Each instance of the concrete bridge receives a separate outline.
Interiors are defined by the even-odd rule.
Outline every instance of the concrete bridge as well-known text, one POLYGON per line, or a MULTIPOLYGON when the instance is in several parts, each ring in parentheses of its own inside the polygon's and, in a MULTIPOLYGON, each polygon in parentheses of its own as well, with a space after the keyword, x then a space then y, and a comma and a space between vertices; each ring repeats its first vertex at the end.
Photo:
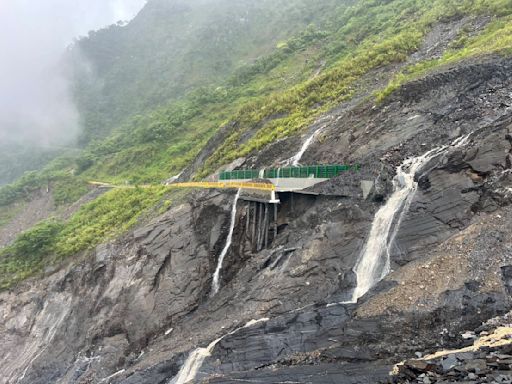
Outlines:
MULTIPOLYGON (((240 198, 244 200, 265 203, 277 204, 280 202, 277 193, 290 192, 298 193, 317 184, 338 176, 342 175, 343 173, 359 171, 360 167, 357 165, 316 165, 312 166, 279 168, 255 170, 237 170, 221 172, 217 177, 217 181, 189 182, 171 182, 165 185, 169 188, 195 188, 218 189, 239 189, 244 192, 240 198)), ((92 181, 89 183, 99 187, 114 188, 153 188, 157 185, 148 184, 142 185, 114 185, 106 183, 92 181)))
POLYGON ((254 170, 237 170, 221 172, 218 177, 220 182, 243 182, 249 180, 266 181, 274 185, 277 192, 290 192, 303 190, 347 172, 359 171, 359 165, 313 165, 311 166, 300 166, 254 170))
MULTIPOLYGON (((215 181, 189 182, 167 182, 164 187, 171 189, 176 188, 234 189, 239 190, 235 198, 234 209, 239 205, 242 209, 239 214, 245 221, 245 235, 253 251, 259 251, 267 247, 277 236, 280 225, 287 225, 283 220, 287 212, 293 212, 296 204, 294 200, 302 201, 315 198, 315 194, 303 190, 347 172, 359 170, 359 166, 335 165, 321 165, 319 166, 299 167, 259 170, 238 170, 220 173, 215 181)), ((161 188, 162 185, 149 184, 139 185, 116 185, 100 182, 90 181, 91 184, 101 188, 119 188, 124 189, 147 188, 161 188)))

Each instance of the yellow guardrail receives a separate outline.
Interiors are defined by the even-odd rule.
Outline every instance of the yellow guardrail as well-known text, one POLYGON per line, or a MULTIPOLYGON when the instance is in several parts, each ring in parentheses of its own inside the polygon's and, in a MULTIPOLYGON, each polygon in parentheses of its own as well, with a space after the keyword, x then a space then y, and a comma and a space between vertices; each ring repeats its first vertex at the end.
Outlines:
POLYGON ((88 184, 95 186, 102 187, 116 188, 117 186, 107 183, 95 181, 88 181, 88 184))
MULTIPOLYGON (((276 187, 272 184, 268 183, 235 182, 184 182, 182 183, 175 183, 165 186, 168 188, 194 188, 217 189, 243 189, 267 191, 275 191, 276 187)), ((135 186, 131 185, 114 185, 102 182, 95 181, 91 181, 88 183, 99 187, 132 189, 135 188, 149 188, 156 187, 159 185, 147 185, 149 184, 135 186)))
POLYGON ((108 183, 95 181, 89 181, 88 183, 95 186, 100 187, 110 188, 121 189, 126 189, 147 188, 152 188, 159 187, 159 185, 144 184, 142 185, 116 185, 108 183))
POLYGON ((183 183, 177 183, 171 184, 167 187, 186 188, 192 188, 221 189, 247 189, 269 191, 275 191, 276 187, 272 184, 268 183, 262 183, 240 182, 185 182, 183 183))

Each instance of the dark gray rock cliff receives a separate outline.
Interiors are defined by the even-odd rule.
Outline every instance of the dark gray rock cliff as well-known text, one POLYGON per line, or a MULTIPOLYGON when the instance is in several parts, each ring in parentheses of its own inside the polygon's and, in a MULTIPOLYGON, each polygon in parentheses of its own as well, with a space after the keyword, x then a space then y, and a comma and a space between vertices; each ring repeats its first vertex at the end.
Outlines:
MULTIPOLYGON (((184 204, 173 207, 159 219, 39 280, 33 280, 0 295, 0 383, 170 383, 194 348, 205 347, 222 336, 202 362, 195 382, 230 383, 248 382, 349 383, 373 383, 386 378, 391 365, 416 353, 463 345, 460 332, 477 327, 484 321, 511 308, 510 287, 512 260, 512 172, 511 168, 512 100, 512 59, 493 57, 474 63, 463 63, 407 85, 387 102, 377 106, 364 102, 336 110, 324 118, 325 128, 306 153, 303 163, 361 163, 361 172, 341 176, 311 189, 320 195, 299 195, 283 196, 279 214, 279 234, 268 248, 256 253, 247 240, 247 202, 239 201, 232 246, 225 259, 219 294, 210 297, 212 275, 226 239, 233 195, 222 191, 192 193, 184 204), (397 233, 391 255, 391 273, 356 304, 345 304, 357 282, 353 270, 368 235, 374 215, 391 193, 395 169, 406 157, 417 156, 467 135, 465 145, 451 147, 427 164, 417 176, 418 189, 397 233), (376 185, 367 198, 363 198, 361 184, 365 180, 376 185), (252 326, 244 327, 250 320, 261 320, 252 326)), ((276 160, 261 155, 246 162, 270 165, 276 160)), ((294 153, 282 153, 282 161, 294 153)))

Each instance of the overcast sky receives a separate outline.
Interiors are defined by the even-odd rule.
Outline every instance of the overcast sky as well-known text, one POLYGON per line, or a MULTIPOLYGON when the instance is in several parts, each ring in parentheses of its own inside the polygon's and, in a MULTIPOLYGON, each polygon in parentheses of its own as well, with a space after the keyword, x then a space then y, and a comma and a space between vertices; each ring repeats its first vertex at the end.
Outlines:
POLYGON ((55 69, 63 52, 75 37, 86 35, 88 31, 106 26, 121 20, 130 20, 142 7, 146 0, 0 0, 0 51, 2 57, 0 61, 0 143, 10 139, 22 137, 46 145, 59 143, 73 138, 79 129, 77 123, 77 114, 69 96, 68 85, 62 73, 55 69))

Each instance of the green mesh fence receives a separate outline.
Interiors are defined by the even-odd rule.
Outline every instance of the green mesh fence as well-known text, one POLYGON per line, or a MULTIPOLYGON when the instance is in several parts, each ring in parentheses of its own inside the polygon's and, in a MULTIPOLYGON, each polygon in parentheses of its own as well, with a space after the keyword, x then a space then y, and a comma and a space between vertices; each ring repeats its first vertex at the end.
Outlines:
POLYGON ((359 165, 314 165, 316 166, 294 167, 288 167, 276 169, 254 170, 236 170, 228 172, 222 172, 220 175, 220 180, 243 180, 263 178, 265 179, 286 178, 332 178, 349 171, 359 171, 360 167, 359 165))

